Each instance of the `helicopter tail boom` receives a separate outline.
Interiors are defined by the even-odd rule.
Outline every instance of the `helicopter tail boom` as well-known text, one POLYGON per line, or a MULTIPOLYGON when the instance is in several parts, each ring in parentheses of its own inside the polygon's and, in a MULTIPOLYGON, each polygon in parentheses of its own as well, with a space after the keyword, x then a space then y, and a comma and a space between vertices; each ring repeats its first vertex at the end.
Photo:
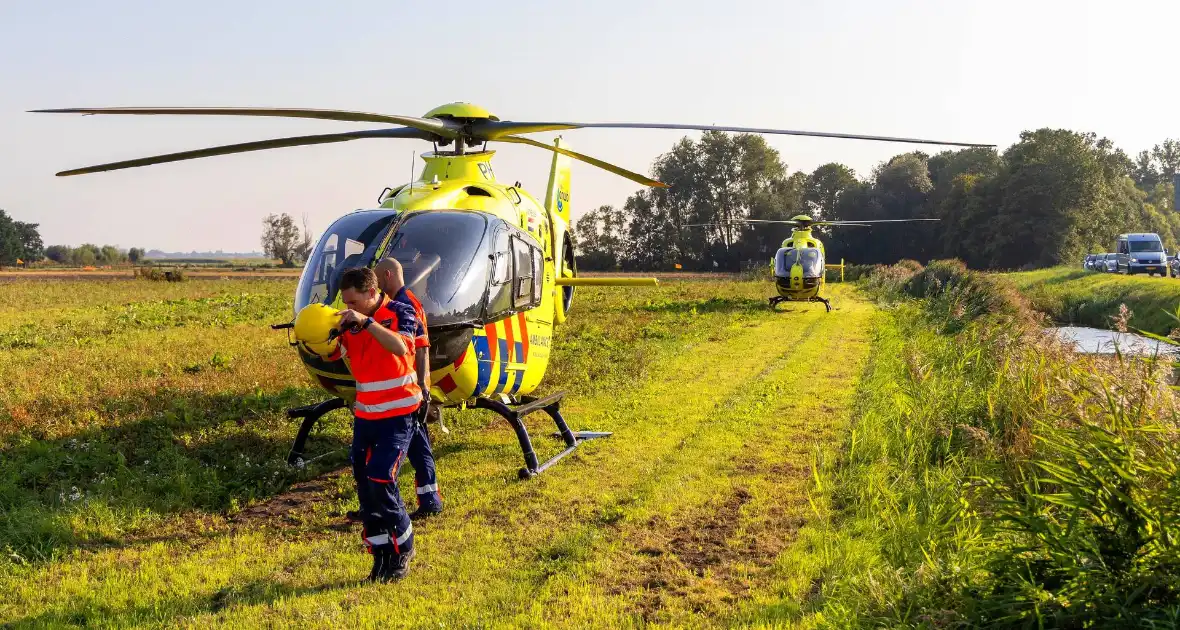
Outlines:
POLYGON ((556 286, 571 286, 575 287, 584 286, 658 286, 659 283, 657 278, 620 278, 598 277, 591 278, 577 277, 572 278, 568 277, 560 277, 555 279, 556 286))

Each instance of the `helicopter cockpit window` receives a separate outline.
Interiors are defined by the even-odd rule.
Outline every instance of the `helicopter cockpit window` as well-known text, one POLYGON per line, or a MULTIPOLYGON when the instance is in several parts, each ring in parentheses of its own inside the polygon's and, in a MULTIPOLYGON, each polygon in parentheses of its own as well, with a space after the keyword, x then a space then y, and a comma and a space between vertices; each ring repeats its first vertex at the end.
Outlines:
POLYGON ((381 237, 397 215, 395 211, 358 211, 340 218, 324 232, 305 265, 296 293, 295 313, 310 303, 333 303, 336 298, 339 279, 345 269, 368 264, 381 241, 381 237))
POLYGON ((431 327, 470 323, 482 318, 489 285, 489 265, 492 261, 489 239, 485 237, 488 231, 489 219, 481 213, 458 211, 432 211, 410 214, 398 225, 381 257, 393 257, 402 263, 406 284, 422 304, 431 327))
POLYGON ((776 253, 775 262, 775 276, 780 277, 790 277, 792 268, 798 263, 803 267, 803 277, 808 278, 818 278, 823 271, 823 257, 818 248, 782 248, 776 253))

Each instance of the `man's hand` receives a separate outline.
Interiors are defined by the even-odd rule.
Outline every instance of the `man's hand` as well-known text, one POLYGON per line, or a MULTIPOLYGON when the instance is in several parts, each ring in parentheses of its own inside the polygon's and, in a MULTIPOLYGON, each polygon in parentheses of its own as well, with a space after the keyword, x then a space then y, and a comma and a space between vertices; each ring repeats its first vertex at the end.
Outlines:
POLYGON ((341 316, 340 325, 341 330, 345 330, 354 327, 359 327, 368 317, 354 310, 346 309, 337 313, 341 316))
POLYGON ((418 421, 422 426, 426 426, 430 407, 430 399, 429 394, 425 394, 418 408, 415 412, 416 417, 418 421))

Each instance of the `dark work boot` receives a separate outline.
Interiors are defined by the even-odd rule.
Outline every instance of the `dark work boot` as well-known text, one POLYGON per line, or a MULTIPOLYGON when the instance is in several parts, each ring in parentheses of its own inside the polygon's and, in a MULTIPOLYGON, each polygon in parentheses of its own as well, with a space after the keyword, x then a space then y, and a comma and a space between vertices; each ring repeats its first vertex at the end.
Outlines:
POLYGON ((415 548, 411 547, 409 550, 403 553, 393 555, 388 562, 387 567, 388 580, 396 581, 405 577, 409 570, 409 564, 415 555, 415 548))
POLYGON ((391 544, 385 545, 375 546, 371 548, 371 553, 373 560, 371 571, 365 581, 374 582, 383 582, 388 581, 388 575, 391 570, 394 563, 393 559, 395 555, 394 546, 391 544))
POLYGON ((360 523, 364 521, 361 514, 359 511, 346 511, 345 516, 346 520, 350 522, 360 523))
POLYGON ((423 506, 408 515, 411 521, 415 522, 438 515, 442 513, 442 506, 432 507, 423 506))

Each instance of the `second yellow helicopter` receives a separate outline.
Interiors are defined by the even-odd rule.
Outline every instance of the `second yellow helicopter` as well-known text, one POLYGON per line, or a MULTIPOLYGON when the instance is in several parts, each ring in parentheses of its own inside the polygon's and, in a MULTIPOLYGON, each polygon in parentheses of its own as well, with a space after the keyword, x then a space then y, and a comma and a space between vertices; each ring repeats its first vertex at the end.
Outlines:
POLYGON ((784 240, 769 264, 775 276, 776 295, 768 298, 769 305, 773 307, 782 302, 822 302, 827 311, 831 311, 831 301, 822 295, 826 281, 825 272, 827 267, 839 267, 843 274, 843 262, 839 265, 827 265, 823 242, 812 233, 813 227, 830 226, 849 226, 868 227, 875 224, 939 221, 927 218, 850 221, 818 221, 803 213, 786 220, 741 219, 723 223, 691 224, 687 227, 715 227, 723 225, 780 224, 793 226, 791 236, 784 240))

